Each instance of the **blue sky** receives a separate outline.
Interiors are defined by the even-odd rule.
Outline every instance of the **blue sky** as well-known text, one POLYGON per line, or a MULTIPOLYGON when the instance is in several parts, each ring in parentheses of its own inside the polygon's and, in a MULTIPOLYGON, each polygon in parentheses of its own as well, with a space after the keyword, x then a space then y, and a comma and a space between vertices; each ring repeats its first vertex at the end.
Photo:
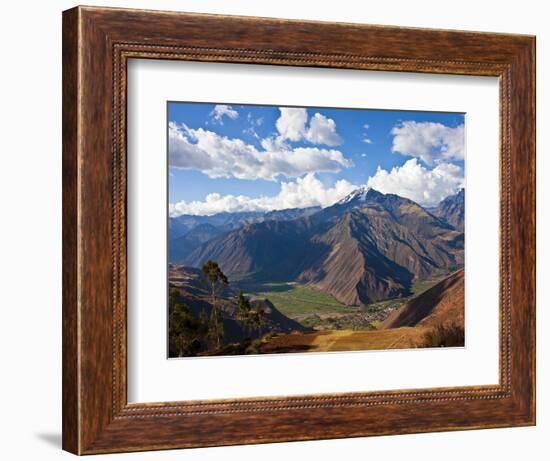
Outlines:
POLYGON ((405 196, 429 207, 464 185, 464 114, 427 112, 328 108, 318 107, 296 108, 252 105, 168 102, 169 192, 170 214, 212 214, 219 211, 235 211, 282 208, 317 205, 328 206, 355 187, 367 185, 386 193, 390 192, 405 196))

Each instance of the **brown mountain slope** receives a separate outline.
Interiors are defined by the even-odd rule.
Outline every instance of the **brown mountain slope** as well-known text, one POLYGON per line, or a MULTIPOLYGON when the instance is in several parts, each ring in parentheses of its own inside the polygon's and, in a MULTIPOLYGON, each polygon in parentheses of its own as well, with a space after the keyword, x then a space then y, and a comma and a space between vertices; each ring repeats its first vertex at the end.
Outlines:
POLYGON ((463 246, 461 242, 462 234, 448 228, 432 217, 422 208, 412 202, 404 202, 396 210, 375 204, 368 204, 363 207, 352 210, 353 225, 352 229, 354 238, 361 242, 374 245, 380 253, 390 260, 407 269, 417 279, 423 279, 435 275, 448 273, 448 267, 463 264, 463 246))
POLYGON ((463 264, 462 234, 443 224, 415 203, 399 197, 381 194, 375 197, 377 201, 367 200, 365 204, 356 206, 346 211, 338 221, 334 221, 328 231, 314 235, 310 241, 316 244, 316 251, 310 253, 308 258, 304 260, 305 270, 300 273, 298 280, 330 294, 343 303, 349 305, 365 304, 391 298, 409 295, 412 280, 448 274, 450 268, 463 264))
POLYGON ((431 212, 436 216, 442 219, 451 225, 460 232, 464 232, 465 195, 464 193, 464 189, 462 189, 454 195, 448 197, 441 201, 437 207, 431 212))
POLYGON ((270 221, 245 225, 239 229, 208 241, 193 251, 184 261, 187 266, 198 267, 209 258, 217 261, 224 272, 232 276, 245 276, 255 280, 273 280, 297 281, 311 285, 334 296, 338 301, 348 305, 360 305, 410 294, 411 281, 445 275, 463 264, 463 234, 430 213, 413 201, 391 194, 383 194, 372 189, 361 188, 335 204, 309 216, 289 221, 270 221))
POLYGON ((411 281, 413 277, 411 273, 382 254, 369 236, 370 231, 363 221, 363 215, 351 213, 346 213, 339 222, 330 228, 327 232, 313 237, 312 242, 316 243, 318 248, 315 259, 311 258, 307 263, 308 268, 299 275, 298 280, 334 296, 337 300, 346 305, 358 305, 408 294, 411 281))
POLYGON ((418 326, 431 327, 441 325, 457 324, 464 325, 464 270, 461 269, 443 280, 410 301, 401 308, 394 312, 382 323, 381 328, 385 329, 406 326, 418 326))
POLYGON ((186 266, 198 267, 209 259, 217 261, 224 272, 230 275, 251 273, 260 274, 265 278, 278 279, 295 276, 297 263, 305 256, 307 249, 307 236, 304 236, 304 225, 300 219, 293 221, 278 221, 274 220, 251 224, 247 224, 236 230, 209 241, 195 249, 185 260, 186 266))
POLYGON ((421 279, 441 273, 446 273, 449 267, 463 265, 463 235, 429 213, 416 203, 393 194, 381 194, 376 192, 376 203, 367 203, 368 206, 361 210, 368 216, 371 229, 371 235, 376 239, 376 243, 386 257, 407 268, 417 278, 421 279))

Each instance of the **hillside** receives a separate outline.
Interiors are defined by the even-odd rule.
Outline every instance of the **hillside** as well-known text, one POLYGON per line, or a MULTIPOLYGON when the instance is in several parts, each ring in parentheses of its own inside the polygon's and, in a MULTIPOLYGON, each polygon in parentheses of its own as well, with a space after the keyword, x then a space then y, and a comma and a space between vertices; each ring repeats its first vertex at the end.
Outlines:
POLYGON ((464 202, 465 196, 464 189, 462 189, 454 195, 448 197, 441 201, 436 208, 432 210, 432 213, 454 227, 456 229, 464 233, 464 221, 465 207, 464 202))
POLYGON ((413 201, 391 194, 382 194, 372 189, 360 188, 332 206, 292 220, 271 220, 247 224, 233 231, 212 239, 196 248, 183 260, 187 266, 198 267, 208 259, 216 260, 225 273, 241 277, 246 276, 254 280, 297 281, 310 285, 332 295, 339 301, 347 305, 367 304, 389 298, 409 295, 412 281, 446 274, 451 270, 463 265, 463 234, 431 214, 413 201))
POLYGON ((307 243, 304 238, 304 230, 300 220, 294 221, 271 221, 245 225, 239 229, 225 234, 202 245, 190 254, 184 261, 187 266, 198 267, 209 259, 217 261, 224 272, 230 275, 256 273, 256 277, 270 278, 278 280, 297 274, 300 259, 306 256, 308 250, 307 243))
POLYGON ((358 305, 408 294, 413 276, 408 270, 389 259, 380 252, 369 233, 368 225, 364 222, 362 214, 346 213, 340 220, 325 233, 314 235, 311 240, 319 249, 318 254, 309 256, 308 267, 298 277, 298 281, 305 283, 332 295, 339 301, 347 305, 358 305))
POLYGON ((261 348, 261 353, 309 352, 332 352, 339 351, 405 349, 422 347, 427 328, 420 328, 403 327, 389 330, 359 331, 347 330, 336 330, 318 331, 309 333, 280 335, 265 341, 261 348))
POLYGON ((461 269, 443 280, 410 301, 401 308, 394 312, 382 323, 381 328, 388 329, 409 326, 434 327, 433 326, 455 324, 464 325, 464 270, 461 269))
POLYGON ((218 236, 224 232, 217 227, 208 223, 201 223, 170 241, 168 246, 169 254, 169 261, 174 262, 178 262, 184 259, 196 248, 202 244, 218 236))
POLYGON ((218 229, 219 233, 224 233, 241 227, 248 224, 256 223, 273 220, 282 221, 286 221, 308 216, 319 211, 321 207, 309 207, 307 208, 293 208, 281 210, 273 210, 268 212, 256 211, 226 212, 222 212, 207 216, 183 214, 178 216, 171 216, 168 221, 168 227, 169 241, 173 241, 179 237, 200 226, 208 225, 218 229))
MULTIPOLYGON (((275 308, 273 304, 267 299, 259 299, 252 302, 253 308, 257 303, 261 304, 266 313, 265 325, 257 332, 245 332, 237 320, 237 312, 238 308, 235 299, 236 292, 230 288, 226 288, 221 294, 217 302, 224 325, 226 343, 242 341, 246 336, 258 337, 268 332, 290 333, 294 331, 305 332, 310 331, 310 329, 287 317, 275 308)), ((187 305, 192 312, 198 316, 203 309, 209 316, 212 308, 210 292, 202 278, 199 270, 188 268, 179 265, 169 264, 169 282, 170 288, 175 288, 179 290, 178 302, 187 305)))

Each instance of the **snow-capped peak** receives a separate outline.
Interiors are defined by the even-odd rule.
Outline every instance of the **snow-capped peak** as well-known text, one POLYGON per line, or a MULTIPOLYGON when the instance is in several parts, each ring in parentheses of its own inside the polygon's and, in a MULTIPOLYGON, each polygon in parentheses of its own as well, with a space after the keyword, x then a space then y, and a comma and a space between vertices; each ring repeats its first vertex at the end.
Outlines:
POLYGON ((369 191, 371 188, 367 186, 362 186, 354 190, 349 194, 338 202, 338 204, 345 204, 355 200, 361 202, 362 202, 366 201, 367 195, 369 191))

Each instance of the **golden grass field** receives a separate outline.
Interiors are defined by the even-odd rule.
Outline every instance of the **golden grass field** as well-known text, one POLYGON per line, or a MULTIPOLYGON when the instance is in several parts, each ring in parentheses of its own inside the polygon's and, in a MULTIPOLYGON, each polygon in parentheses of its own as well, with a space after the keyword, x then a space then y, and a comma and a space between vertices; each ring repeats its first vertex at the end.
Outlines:
POLYGON ((295 333, 276 336, 265 341, 261 347, 262 353, 303 352, 312 352, 374 350, 417 348, 421 343, 427 329, 419 327, 401 327, 396 329, 363 331, 345 330, 327 330, 308 333, 295 333))

